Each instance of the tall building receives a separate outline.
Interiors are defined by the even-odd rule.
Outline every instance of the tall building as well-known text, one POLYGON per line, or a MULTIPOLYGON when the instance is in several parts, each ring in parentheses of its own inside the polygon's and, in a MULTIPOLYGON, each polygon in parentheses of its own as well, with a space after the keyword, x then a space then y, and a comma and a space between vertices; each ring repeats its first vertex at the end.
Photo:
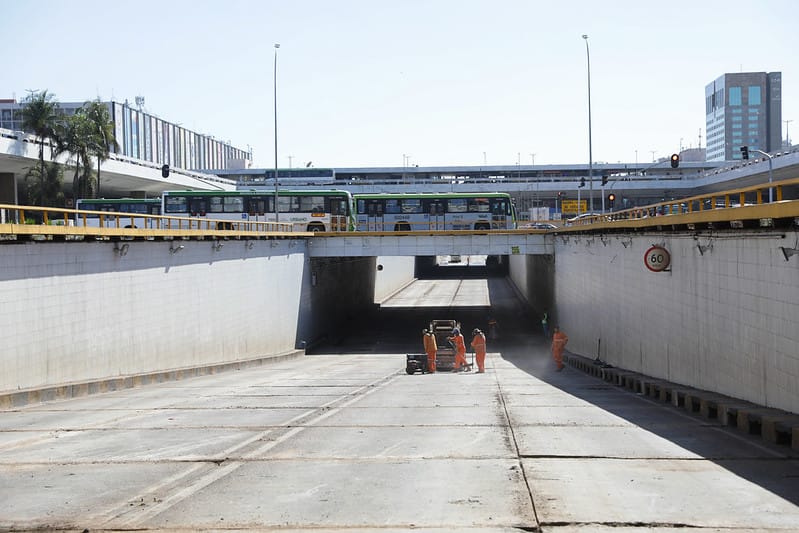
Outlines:
POLYGON ((707 161, 720 161, 741 159, 740 147, 744 146, 766 152, 779 151, 782 145, 781 132, 781 72, 752 72, 748 73, 726 73, 705 87, 706 109, 707 161))
MULTIPOLYGON (((112 101, 103 103, 108 107, 118 146, 113 152, 119 155, 153 163, 157 165, 168 164, 172 167, 189 170, 238 169, 250 168, 253 154, 207 135, 197 133, 130 106, 127 101, 122 103, 112 101)), ((0 128, 15 130, 22 130, 22 104, 12 99, 0 99, 0 128)), ((65 115, 72 115, 85 104, 81 103, 59 103, 59 109, 65 115)))

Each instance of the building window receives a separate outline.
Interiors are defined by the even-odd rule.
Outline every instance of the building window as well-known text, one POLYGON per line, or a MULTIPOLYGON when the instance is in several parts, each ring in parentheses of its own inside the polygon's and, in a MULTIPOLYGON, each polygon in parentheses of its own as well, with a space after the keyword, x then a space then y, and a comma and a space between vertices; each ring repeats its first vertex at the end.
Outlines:
POLYGON ((729 106, 740 106, 742 102, 741 101, 741 96, 742 94, 741 87, 729 87, 729 106))
POLYGON ((761 90, 760 86, 748 86, 748 103, 750 106, 761 105, 761 90))

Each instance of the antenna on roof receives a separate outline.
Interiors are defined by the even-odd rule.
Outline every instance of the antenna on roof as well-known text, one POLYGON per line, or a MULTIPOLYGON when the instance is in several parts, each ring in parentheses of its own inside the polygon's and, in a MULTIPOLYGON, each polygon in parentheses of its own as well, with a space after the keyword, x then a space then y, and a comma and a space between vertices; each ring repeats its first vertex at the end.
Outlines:
POLYGON ((140 111, 142 111, 144 107, 145 102, 145 98, 142 96, 136 96, 135 99, 135 103, 139 110, 140 111))
POLYGON ((306 164, 306 168, 311 167, 312 165, 312 161, 310 161, 306 164))

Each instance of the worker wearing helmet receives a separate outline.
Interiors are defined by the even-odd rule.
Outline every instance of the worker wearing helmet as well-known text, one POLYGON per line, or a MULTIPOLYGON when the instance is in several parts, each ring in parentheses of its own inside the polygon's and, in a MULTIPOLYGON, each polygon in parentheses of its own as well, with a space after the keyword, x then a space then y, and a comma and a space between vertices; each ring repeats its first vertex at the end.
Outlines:
POLYGON ((436 371, 436 363, 437 345, 435 335, 430 331, 424 328, 423 333, 423 339, 424 349, 427 355, 428 365, 428 372, 433 373, 436 371))
POLYGON ((486 339, 484 334, 477 327, 473 331, 473 338, 471 342, 471 346, 475 352, 475 356, 478 368, 478 373, 484 373, 484 366, 486 354, 486 339))
POLYGON ((564 367, 562 360, 565 347, 568 341, 568 336, 560 330, 558 326, 555 326, 553 330, 552 343, 552 354, 557 367, 557 371, 561 371, 564 367))
POLYGON ((465 345, 465 341, 458 328, 454 328, 452 331, 452 335, 447 339, 453 343, 455 350, 454 370, 457 371, 461 370, 461 367, 468 365, 465 356, 466 350, 465 345))

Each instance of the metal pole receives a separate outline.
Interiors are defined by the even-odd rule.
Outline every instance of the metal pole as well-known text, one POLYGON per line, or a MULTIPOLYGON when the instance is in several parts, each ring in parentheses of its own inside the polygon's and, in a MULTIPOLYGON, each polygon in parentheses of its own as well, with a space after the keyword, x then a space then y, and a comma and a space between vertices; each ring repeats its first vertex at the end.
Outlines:
POLYGON ((773 174, 772 157, 767 153, 763 151, 755 149, 749 149, 750 152, 754 152, 760 154, 768 159, 769 167, 769 203, 773 203, 773 191, 772 186, 773 178, 773 174))
POLYGON ((593 203, 593 168, 592 145, 592 131, 591 108, 591 87, 590 64, 590 55, 588 41, 588 35, 584 34, 581 36, 585 40, 587 57, 588 101, 588 123, 589 145, 589 187, 590 191, 589 212, 593 213, 594 208, 593 203))
POLYGON ((274 56, 274 72, 273 76, 274 82, 274 153, 275 163, 274 178, 275 182, 274 199, 275 222, 279 222, 278 197, 278 133, 277 110, 277 51, 280 46, 279 42, 273 45, 275 49, 274 56))

